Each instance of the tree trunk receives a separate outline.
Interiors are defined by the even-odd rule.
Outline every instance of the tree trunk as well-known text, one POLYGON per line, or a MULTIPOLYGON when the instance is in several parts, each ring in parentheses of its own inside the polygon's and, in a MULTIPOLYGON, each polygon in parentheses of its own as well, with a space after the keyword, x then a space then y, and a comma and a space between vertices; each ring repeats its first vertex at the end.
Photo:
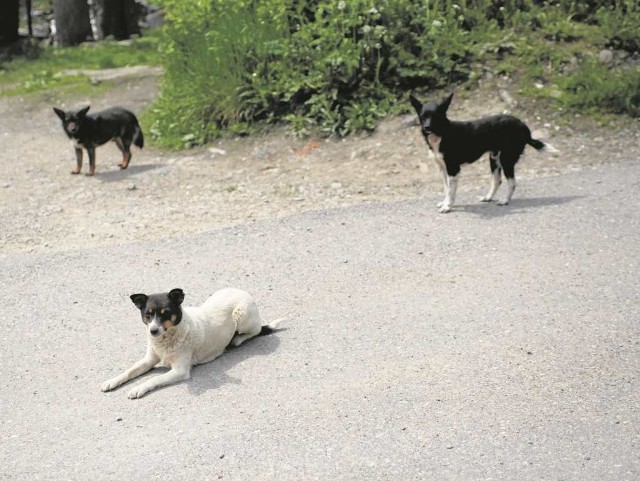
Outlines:
POLYGON ((89 8, 86 0, 54 0, 53 2, 56 27, 55 40, 58 45, 63 46, 69 46, 76 45, 84 41, 91 36, 91 28, 89 20, 89 8))
POLYGON ((97 40, 112 36, 118 40, 126 39, 135 34, 140 35, 140 30, 138 24, 138 8, 134 0, 92 0, 94 17, 94 34, 97 40))
POLYGON ((0 0, 0 44, 8 44, 14 42, 19 38, 18 34, 19 18, 19 0, 0 0))

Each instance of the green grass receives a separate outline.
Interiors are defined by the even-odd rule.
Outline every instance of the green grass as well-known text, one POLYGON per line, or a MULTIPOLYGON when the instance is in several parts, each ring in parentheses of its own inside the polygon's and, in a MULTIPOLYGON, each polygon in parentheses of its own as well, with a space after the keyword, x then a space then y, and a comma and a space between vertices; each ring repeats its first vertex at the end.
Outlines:
POLYGON ((160 65, 159 40, 161 34, 157 31, 153 31, 140 38, 132 40, 129 45, 108 40, 95 43, 88 43, 75 47, 54 48, 50 47, 40 47, 35 58, 21 58, 0 64, 0 96, 24 94, 51 89, 68 89, 75 88, 90 92, 95 86, 86 76, 80 75, 69 76, 60 74, 65 70, 84 69, 103 69, 139 65, 160 65))

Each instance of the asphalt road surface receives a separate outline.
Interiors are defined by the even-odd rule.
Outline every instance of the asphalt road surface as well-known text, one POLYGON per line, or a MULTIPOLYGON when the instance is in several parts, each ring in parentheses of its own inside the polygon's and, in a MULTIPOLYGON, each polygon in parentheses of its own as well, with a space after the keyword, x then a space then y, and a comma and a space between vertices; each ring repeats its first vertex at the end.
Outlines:
POLYGON ((640 477, 640 265, 640 161, 521 183, 510 206, 480 204, 460 180, 460 205, 452 214, 437 214, 434 198, 309 213, 182 238, 45 254, 0 256, 1 320, 0 480, 37 480, 519 480, 637 481, 640 477), (285 316, 288 320, 277 334, 258 338, 210 363, 193 369, 191 380, 153 392, 139 400, 127 400, 128 385, 106 395, 99 386, 143 355, 146 337, 137 311, 127 296, 183 287, 187 305, 199 303, 214 291, 226 286, 242 287, 256 296, 264 321, 285 316))

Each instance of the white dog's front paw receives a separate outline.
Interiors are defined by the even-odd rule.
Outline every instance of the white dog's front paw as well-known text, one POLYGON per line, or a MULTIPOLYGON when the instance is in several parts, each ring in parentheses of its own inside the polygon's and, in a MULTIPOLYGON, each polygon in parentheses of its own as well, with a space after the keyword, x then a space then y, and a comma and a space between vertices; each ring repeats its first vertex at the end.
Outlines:
POLYGON ((504 199, 506 200, 501 200, 497 202, 497 205, 502 206, 508 205, 509 204, 509 200, 504 199))
POLYGON ((443 206, 444 205, 444 201, 441 201, 436 203, 436 207, 439 208, 443 206))
POLYGON ((480 198, 479 196, 479 201, 482 202, 490 202, 492 201, 492 197, 486 196, 481 196, 480 198))
POLYGON ((103 383, 101 387, 101 391, 103 392, 107 392, 112 390, 116 388, 121 384, 120 379, 116 377, 109 380, 103 383))
POLYGON ((128 394, 128 398, 131 399, 135 399, 140 398, 150 391, 153 388, 150 388, 144 384, 142 384, 131 389, 128 394))
POLYGON ((451 208, 449 204, 447 204, 443 203, 439 208, 439 212, 442 213, 446 213, 450 212, 451 208))

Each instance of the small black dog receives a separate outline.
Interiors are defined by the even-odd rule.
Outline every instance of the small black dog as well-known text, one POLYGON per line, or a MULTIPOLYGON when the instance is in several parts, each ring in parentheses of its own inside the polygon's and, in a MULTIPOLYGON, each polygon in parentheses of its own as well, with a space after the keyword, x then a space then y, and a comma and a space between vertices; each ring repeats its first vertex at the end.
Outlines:
POLYGON ((485 152, 490 152, 490 164, 492 175, 491 187, 487 195, 480 199, 484 202, 491 201, 501 183, 501 171, 503 170, 508 183, 508 191, 504 200, 497 203, 504 206, 510 201, 516 186, 514 168, 527 144, 540 151, 551 153, 559 153, 555 148, 531 137, 531 133, 526 124, 511 115, 498 115, 471 121, 450 121, 447 117, 447 112, 453 96, 452 94, 438 104, 424 104, 411 94, 410 101, 418 115, 422 133, 442 172, 445 190, 445 199, 438 204, 440 212, 449 212, 454 203, 457 189, 457 178, 461 165, 476 162, 485 152))
POLYGON ((95 148, 113 139, 123 155, 122 162, 118 165, 122 169, 127 169, 131 158, 130 147, 132 143, 142 149, 144 142, 143 134, 136 117, 131 111, 118 107, 110 108, 94 114, 86 115, 90 107, 88 106, 78 111, 66 111, 53 107, 54 111, 62 121, 63 128, 68 137, 74 142, 77 164, 77 168, 70 173, 75 174, 80 174, 83 159, 82 147, 86 149, 88 153, 90 166, 89 171, 86 175, 91 176, 95 174, 95 148))

